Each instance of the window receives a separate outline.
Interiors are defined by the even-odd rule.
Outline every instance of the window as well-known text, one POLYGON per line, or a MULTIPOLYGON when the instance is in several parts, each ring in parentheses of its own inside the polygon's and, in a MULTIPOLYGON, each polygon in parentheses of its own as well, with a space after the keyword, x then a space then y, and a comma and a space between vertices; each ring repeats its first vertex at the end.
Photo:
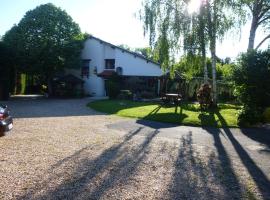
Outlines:
POLYGON ((115 67, 115 59, 105 59, 105 69, 114 69, 115 67))
POLYGON ((82 77, 82 78, 86 76, 88 79, 89 77, 89 65, 91 60, 87 59, 88 60, 82 60, 81 77, 82 77))

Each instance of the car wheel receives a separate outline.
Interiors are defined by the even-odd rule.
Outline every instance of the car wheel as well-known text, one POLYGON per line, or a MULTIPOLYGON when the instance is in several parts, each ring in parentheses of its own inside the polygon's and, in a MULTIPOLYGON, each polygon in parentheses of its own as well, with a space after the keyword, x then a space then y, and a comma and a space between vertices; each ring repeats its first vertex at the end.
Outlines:
POLYGON ((0 137, 4 136, 5 135, 4 132, 4 127, 0 127, 0 137))

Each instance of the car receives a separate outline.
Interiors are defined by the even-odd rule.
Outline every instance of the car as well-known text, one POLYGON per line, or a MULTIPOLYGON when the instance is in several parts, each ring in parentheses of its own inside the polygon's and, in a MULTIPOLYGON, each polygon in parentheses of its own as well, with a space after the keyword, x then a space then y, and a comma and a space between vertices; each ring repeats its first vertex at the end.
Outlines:
POLYGON ((7 106, 5 105, 0 105, 0 136, 2 136, 6 133, 4 132, 10 131, 13 127, 13 119, 7 106))

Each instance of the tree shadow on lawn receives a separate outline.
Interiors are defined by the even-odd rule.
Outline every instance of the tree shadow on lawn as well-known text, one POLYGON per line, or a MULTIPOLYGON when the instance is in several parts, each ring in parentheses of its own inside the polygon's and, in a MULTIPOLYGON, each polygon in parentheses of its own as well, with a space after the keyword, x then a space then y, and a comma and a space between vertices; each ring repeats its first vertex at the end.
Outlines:
MULTIPOLYGON (((270 195, 269 187, 270 189, 270 183, 267 177, 263 172, 257 165, 255 162, 234 136, 230 129, 225 127, 227 127, 226 120, 222 116, 218 110, 214 110, 216 111, 211 111, 207 113, 207 115, 202 114, 200 118, 203 125, 206 121, 210 121, 213 123, 217 123, 214 114, 217 116, 223 128, 221 129, 211 128, 209 127, 204 129, 213 136, 215 146, 218 152, 219 159, 222 164, 223 170, 224 170, 224 174, 228 174, 233 184, 231 185, 239 185, 236 174, 234 172, 231 163, 230 158, 225 149, 221 141, 220 134, 224 134, 220 131, 223 129, 225 136, 228 138, 237 154, 240 159, 256 184, 264 200, 265 199, 269 199, 270 195)), ((231 187, 233 188, 228 188, 228 192, 232 190, 239 190, 239 187, 231 187)), ((259 136, 255 137, 259 139, 259 136)))
MULTIPOLYGON (((167 126, 168 127, 178 126, 178 125, 182 123, 184 119, 188 117, 186 114, 183 114, 183 107, 182 109, 181 105, 169 105, 171 106, 164 105, 160 105, 152 111, 146 116, 142 119, 147 120, 157 121, 159 122, 168 123, 167 126), (174 108, 174 112, 167 112, 165 113, 159 112, 161 108, 174 108), (179 112, 178 110, 179 107, 179 112)), ((152 123, 148 123, 148 126, 157 129, 161 127, 157 127, 158 124, 152 123)), ((138 123, 143 123, 143 121, 137 120, 138 123)), ((165 126, 164 124, 162 128, 165 128, 166 124, 165 126)), ((147 123, 143 124, 146 125, 146 124, 147 123)))
POLYGON ((87 147, 82 149, 70 156, 56 163, 50 170, 53 175, 38 186, 19 198, 20 199, 96 199, 100 199, 105 192, 117 185, 126 184, 126 182, 136 171, 141 162, 146 156, 148 154, 149 148, 151 142, 159 132, 158 130, 153 131, 146 136, 143 142, 129 150, 129 146, 132 141, 132 138, 140 132, 142 128, 138 128, 138 129, 128 134, 121 143, 112 146, 104 151, 95 159, 89 159, 89 151, 94 147, 87 147), (66 173, 70 173, 69 178, 62 181, 62 183, 55 188, 51 187, 51 182, 54 182, 60 178, 65 177, 66 173), (70 164, 71 163, 75 163, 70 172, 58 169, 70 164), (46 190, 45 194, 38 194, 41 190, 46 190))
POLYGON ((178 105, 168 104, 163 104, 159 105, 154 109, 146 116, 142 119, 146 120, 150 120, 163 123, 167 123, 167 125, 156 125, 153 121, 152 125, 151 122, 145 122, 142 120, 138 120, 138 123, 155 128, 167 128, 181 125, 185 125, 198 127, 199 126, 216 127, 223 126, 223 124, 219 123, 218 124, 219 120, 213 117, 216 112, 219 112, 220 109, 236 109, 237 107, 238 106, 231 105, 227 105, 223 104, 219 105, 219 108, 215 109, 210 109, 212 110, 202 112, 199 106, 200 105, 193 104, 189 104, 185 102, 182 102, 184 103, 178 105), (191 117, 184 113, 183 112, 184 110, 187 111, 195 112, 194 116, 193 116, 185 121, 185 119, 191 117), (173 113, 172 109, 168 110, 168 112, 161 111, 161 108, 165 108, 163 109, 170 108, 174 108, 174 112, 173 113), (197 116, 197 112, 199 114, 198 118, 199 118, 201 123, 200 124, 198 120, 192 118, 197 116))

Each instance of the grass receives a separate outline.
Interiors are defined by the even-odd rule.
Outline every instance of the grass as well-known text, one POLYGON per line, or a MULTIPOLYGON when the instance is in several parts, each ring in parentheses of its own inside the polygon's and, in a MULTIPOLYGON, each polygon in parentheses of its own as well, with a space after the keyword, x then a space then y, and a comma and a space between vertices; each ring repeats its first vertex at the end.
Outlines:
POLYGON ((138 102, 123 100, 100 100, 88 104, 88 107, 101 112, 118 115, 118 116, 136 118, 140 119, 144 119, 161 122, 171 123, 184 125, 199 126, 226 127, 238 127, 237 122, 237 117, 238 109, 240 109, 240 106, 229 104, 219 104, 217 109, 212 109, 207 111, 201 112, 199 106, 199 104, 183 103, 179 106, 163 106, 158 103, 142 102, 138 102))

